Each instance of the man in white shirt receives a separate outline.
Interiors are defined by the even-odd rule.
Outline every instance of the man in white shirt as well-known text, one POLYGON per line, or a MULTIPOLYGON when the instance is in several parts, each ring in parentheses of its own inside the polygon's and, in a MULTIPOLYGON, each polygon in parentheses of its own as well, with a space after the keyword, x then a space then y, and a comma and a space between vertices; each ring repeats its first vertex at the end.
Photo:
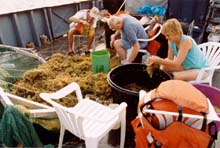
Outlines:
POLYGON ((75 49, 73 47, 74 38, 73 37, 74 34, 87 35, 88 35, 88 39, 87 48, 85 52, 86 56, 87 55, 89 54, 89 50, 91 47, 94 37, 95 33, 94 29, 96 24, 97 19, 99 15, 99 9, 95 7, 91 8, 93 9, 84 9, 79 11, 74 15, 69 18, 70 24, 70 28, 68 32, 68 45, 69 47, 68 52, 69 54, 73 54, 75 53, 75 49))

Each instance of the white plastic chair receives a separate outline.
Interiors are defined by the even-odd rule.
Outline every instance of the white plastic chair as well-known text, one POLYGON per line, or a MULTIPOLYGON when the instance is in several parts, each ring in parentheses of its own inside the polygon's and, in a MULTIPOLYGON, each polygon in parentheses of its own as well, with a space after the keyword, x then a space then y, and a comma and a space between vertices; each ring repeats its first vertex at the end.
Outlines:
MULTIPOLYGON (((151 41, 157 38, 160 34, 162 29, 162 25, 160 23, 156 23, 152 30, 157 29, 155 28, 159 27, 159 29, 157 33, 152 37, 147 39, 138 39, 138 41, 141 41, 146 42, 151 41)), ((146 26, 144 30, 147 31, 150 27, 151 26, 147 26, 147 28, 146 26)), ((146 50, 145 49, 145 51, 146 51, 146 50)))
POLYGON ((117 108, 113 109, 110 108, 87 98, 83 99, 79 85, 74 82, 65 87, 53 93, 41 93, 40 96, 41 98, 52 105, 55 109, 59 119, 61 125, 59 143, 59 148, 63 147, 62 146, 65 130, 69 131, 73 134, 81 139, 85 140, 86 148, 97 148, 100 140, 112 129, 120 122, 121 130, 120 148, 124 147, 125 136, 126 118, 126 111, 127 103, 121 103, 117 108), (75 91, 78 101, 78 103, 73 107, 66 107, 59 104, 53 100, 63 98, 75 91))
POLYGON ((207 42, 198 45, 201 50, 208 60, 210 66, 205 68, 202 68, 199 72, 197 77, 195 81, 192 82, 201 83, 208 83, 211 87, 212 85, 212 81, 215 70, 216 70, 220 69, 220 43, 216 42, 207 42), (209 74, 208 75, 208 76, 205 75, 209 74))

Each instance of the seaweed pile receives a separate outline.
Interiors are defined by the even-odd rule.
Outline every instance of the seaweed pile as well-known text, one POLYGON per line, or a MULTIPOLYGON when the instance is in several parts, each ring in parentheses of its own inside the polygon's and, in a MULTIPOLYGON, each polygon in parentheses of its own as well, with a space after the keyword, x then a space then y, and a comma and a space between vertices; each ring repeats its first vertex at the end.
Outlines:
MULTIPOLYGON (((21 97, 27 98, 27 99, 41 103, 46 104, 39 96, 39 93, 44 92, 53 92, 58 90, 62 88, 72 82, 77 82, 80 86, 83 96, 87 96, 91 99, 95 100, 103 104, 107 105, 111 103, 113 99, 111 95, 111 88, 107 81, 107 73, 101 73, 93 74, 92 70, 91 59, 90 57, 74 55, 71 56, 58 53, 54 54, 47 62, 40 65, 35 69, 27 71, 24 74, 23 79, 17 81, 13 86, 11 93, 21 97)), ((61 99, 59 103, 60 103, 66 106, 75 106, 76 102, 75 94, 69 94, 65 99, 61 99)), ((115 58, 111 58, 110 63, 110 69, 120 64, 120 60, 116 57, 115 58)))
POLYGON ((160 65, 157 63, 152 63, 148 65, 147 64, 146 70, 150 78, 152 78, 154 72, 160 69, 160 65))

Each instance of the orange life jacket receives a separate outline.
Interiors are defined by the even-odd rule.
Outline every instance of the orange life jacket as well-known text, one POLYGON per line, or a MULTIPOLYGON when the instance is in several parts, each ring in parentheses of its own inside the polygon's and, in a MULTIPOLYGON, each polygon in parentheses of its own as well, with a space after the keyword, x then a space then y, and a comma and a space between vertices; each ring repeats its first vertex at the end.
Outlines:
POLYGON ((208 113, 207 108, 208 108, 207 101, 206 97, 199 91, 189 83, 184 81, 176 80, 170 80, 163 82, 155 89, 150 92, 151 96, 144 96, 146 97, 150 97, 150 100, 140 107, 141 113, 142 111, 142 116, 135 118, 131 123, 135 133, 135 140, 137 148, 147 148, 145 147, 153 148, 159 145, 163 148, 196 148, 200 147, 203 148, 207 148, 209 144, 213 142, 213 138, 209 128, 209 123, 207 126, 207 120, 205 114, 208 113), (168 114, 159 114, 158 112, 152 113, 148 111, 144 112, 144 108, 149 109, 160 111, 176 112, 179 113, 179 116, 175 116, 168 114), (199 119, 193 118, 183 117, 182 113, 197 115, 202 115, 205 117, 203 119, 199 119))
POLYGON ((92 19, 90 19, 91 17, 89 15, 90 10, 87 10, 86 15, 86 16, 83 20, 87 21, 90 25, 84 25, 81 23, 77 23, 76 28, 77 31, 83 35, 88 35, 92 28, 92 25, 94 21, 93 17, 92 19))
MULTIPOLYGON (((149 41, 146 47, 146 49, 149 53, 153 55, 157 55, 158 52, 161 46, 161 43, 158 41, 154 39, 154 40, 149 41)), ((159 27, 158 25, 155 25, 148 35, 148 37, 149 39, 155 36, 158 31, 159 27)))
POLYGON ((183 123, 177 121, 172 123, 167 127, 163 130, 157 130, 149 123, 150 122, 143 117, 140 118, 138 117, 132 121, 132 126, 134 130, 135 134, 135 138, 136 148, 154 148, 158 147, 163 148, 207 148, 211 140, 211 136, 207 133, 190 127, 183 123))

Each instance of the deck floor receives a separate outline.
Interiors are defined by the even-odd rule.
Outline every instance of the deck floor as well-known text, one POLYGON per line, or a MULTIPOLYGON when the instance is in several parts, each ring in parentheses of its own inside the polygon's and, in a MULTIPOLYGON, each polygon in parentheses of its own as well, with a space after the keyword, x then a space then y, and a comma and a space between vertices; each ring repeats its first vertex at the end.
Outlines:
MULTIPOLYGON (((65 34, 64 36, 54 40, 52 43, 41 47, 36 50, 39 55, 46 59, 55 53, 62 53, 67 54, 68 52, 68 42, 67 37, 65 34)), ((115 148, 119 147, 119 130, 115 130, 117 131, 111 131, 110 134, 103 138, 100 143, 99 147, 102 148, 115 148)), ((215 74, 213 82, 213 85, 219 88, 220 88, 220 71, 216 71, 215 74)), ((107 46, 104 43, 100 42, 96 45, 96 49, 103 49, 107 46)), ((126 148, 135 147, 134 142, 130 144, 126 143, 125 146, 126 148)), ((220 140, 219 139, 215 146, 216 148, 220 147, 220 140)), ((218 137, 220 137, 220 131, 218 134, 218 137)), ((81 147, 85 147, 83 146, 78 146, 81 147)), ((128 137, 130 136, 128 135, 127 135, 128 137)))
MULTIPOLYGON (((36 52, 45 59, 49 58, 52 54, 57 53, 69 54, 68 53, 68 44, 67 35, 65 35, 56 39, 52 42, 49 44, 45 46, 39 47, 41 48, 36 48, 36 52)), ((104 35, 100 34, 104 31, 102 27, 101 29, 97 34, 96 41, 95 45, 95 50, 104 49, 106 48, 104 35)), ((213 81, 213 86, 220 88, 220 70, 216 71, 215 70, 213 81)), ((94 49, 91 49, 91 51, 94 50, 94 49)))
MULTIPOLYGON (((52 55, 56 53, 59 53, 68 54, 68 40, 66 35, 56 39, 48 45, 40 47, 41 48, 36 48, 36 52, 42 57, 45 59, 47 59, 52 55)), ((115 148, 119 147, 120 140, 119 142, 120 136, 120 130, 112 130, 111 132, 100 141, 99 148, 115 148)), ((101 38, 99 37, 101 36, 103 37, 103 35, 99 33, 98 34, 96 38, 95 50, 105 49, 106 47, 104 42, 104 38, 101 38)), ((79 148, 83 148, 86 146, 82 145, 80 145, 75 147, 79 148)), ((127 145, 126 144, 126 148, 131 147, 131 148, 135 146, 133 145, 131 146, 127 145)), ((67 144, 66 146, 65 145, 64 143, 64 147, 71 147, 67 144)), ((91 51, 93 50, 92 48, 91 51)), ((71 140, 71 137, 70 138, 71 140)))
MULTIPOLYGON (((55 53, 59 53, 68 54, 68 43, 67 34, 64 34, 64 35, 56 39, 45 45, 40 46, 42 47, 37 47, 36 50, 37 53, 41 56, 46 59, 47 58, 51 56, 51 55, 55 53)), ((95 38, 95 42, 93 43, 91 48, 90 51, 100 49, 104 49, 106 48, 105 44, 105 40, 104 27, 102 27, 102 26, 98 28, 100 29, 96 29, 95 38)), ((78 39, 76 42, 74 45, 75 45, 76 50, 84 50, 86 47, 86 38, 81 38, 80 41, 80 43, 77 43, 78 39)))

